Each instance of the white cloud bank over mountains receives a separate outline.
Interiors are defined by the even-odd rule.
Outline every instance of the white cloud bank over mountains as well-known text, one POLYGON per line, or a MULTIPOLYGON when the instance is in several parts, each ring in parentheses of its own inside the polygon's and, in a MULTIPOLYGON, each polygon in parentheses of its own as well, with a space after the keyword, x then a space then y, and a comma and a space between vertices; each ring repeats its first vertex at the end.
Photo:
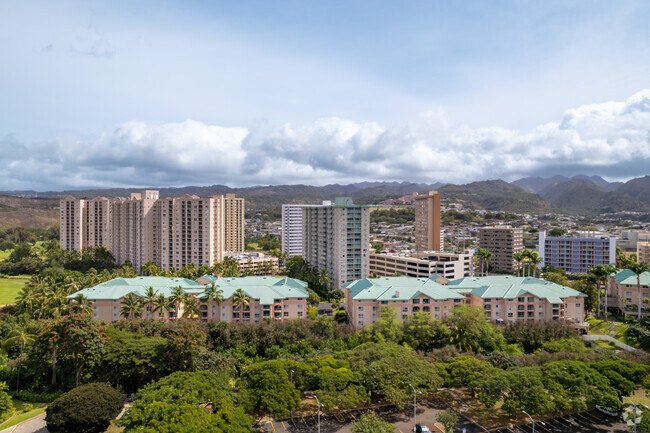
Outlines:
POLYGON ((315 185, 371 180, 387 180, 462 183, 477 180, 499 178, 510 180, 530 175, 579 174, 598 174, 611 179, 624 179, 650 174, 650 89, 634 94, 624 102, 608 102, 583 106, 566 111, 560 121, 540 125, 526 133, 497 127, 473 128, 451 124, 442 110, 425 113, 419 119, 390 128, 373 122, 363 123, 327 117, 305 126, 286 125, 279 127, 260 126, 227 128, 190 120, 178 123, 149 124, 138 121, 128 121, 95 137, 61 136, 48 141, 24 143, 10 135, 0 140, 0 163, 4 169, 0 190, 21 189, 54 190, 73 188, 124 186, 171 186, 225 184, 232 186, 305 183, 315 185))

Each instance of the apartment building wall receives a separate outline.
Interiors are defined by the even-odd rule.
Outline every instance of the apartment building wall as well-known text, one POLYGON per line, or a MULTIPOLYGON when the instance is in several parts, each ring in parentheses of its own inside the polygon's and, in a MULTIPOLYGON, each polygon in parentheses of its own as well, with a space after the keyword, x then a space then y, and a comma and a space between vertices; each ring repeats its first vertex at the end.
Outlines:
POLYGON ((650 263, 650 242, 646 241, 639 241, 637 244, 637 262, 640 263, 650 263))
POLYGON ((330 272, 332 288, 342 288, 347 282, 367 277, 369 272, 369 210, 367 206, 354 205, 350 198, 337 198, 334 205, 328 205, 305 207, 303 211, 303 256, 307 262, 316 267, 319 272, 326 268, 330 272))
POLYGON ((404 256, 392 254, 377 254, 371 252, 369 262, 370 273, 374 272, 379 276, 391 276, 397 273, 403 276, 419 278, 427 278, 437 274, 449 280, 456 279, 472 275, 472 268, 473 254, 469 253, 464 254, 446 253, 441 252, 437 253, 417 253, 410 256, 404 256))
POLYGON ((436 191, 431 191, 426 195, 415 197, 415 217, 414 226, 415 248, 417 252, 426 251, 442 251, 444 248, 444 240, 441 230, 441 195, 436 191))
POLYGON ((318 205, 292 204, 282 204, 282 211, 281 233, 282 243, 282 251, 288 253, 290 257, 299 256, 303 256, 303 209, 307 207, 312 207, 318 205))
POLYGON ((159 199, 158 191, 148 190, 141 193, 133 193, 130 198, 118 198, 114 199, 98 198, 90 200, 69 198, 61 201, 61 247, 70 250, 80 250, 85 246, 101 245, 109 249, 119 265, 129 260, 136 269, 140 269, 146 262, 151 261, 164 270, 182 267, 190 263, 211 265, 223 259, 224 243, 224 205, 222 196, 204 198, 188 195, 177 198, 159 199))
POLYGON ((478 247, 488 250, 495 255, 489 262, 490 267, 495 271, 502 271, 514 274, 517 269, 517 263, 513 257, 515 253, 523 249, 523 229, 509 226, 495 226, 493 227, 484 227, 479 229, 478 240, 478 247))
POLYGON ((567 272, 572 273, 585 273, 594 266, 600 264, 613 264, 616 260, 616 239, 613 237, 547 237, 545 231, 540 231, 539 236, 539 255, 543 262, 541 266, 549 265, 563 269, 567 272))
POLYGON ((76 250, 80 251, 84 245, 84 238, 86 233, 86 220, 84 210, 86 201, 73 198, 68 196, 60 201, 60 244, 61 248, 69 250, 76 250))
POLYGON ((234 194, 226 194, 224 201, 225 223, 225 251, 232 252, 242 252, 245 250, 244 239, 245 235, 244 231, 245 211, 245 202, 243 198, 236 198, 234 194))
POLYGON ((438 300, 424 295, 420 295, 408 300, 384 300, 380 301, 368 300, 351 300, 349 309, 349 313, 351 322, 355 328, 359 329, 372 324, 380 317, 380 310, 384 307, 394 308, 397 319, 406 320, 408 316, 420 312, 429 314, 432 319, 444 320, 454 306, 464 303, 459 299, 438 300))
MULTIPOLYGON (((620 311, 625 315, 638 316, 639 294, 641 301, 641 312, 642 316, 650 316, 650 273, 646 272, 640 275, 640 291, 637 287, 637 278, 635 274, 629 270, 622 270, 615 275, 609 277, 608 282, 609 289, 607 292, 607 310, 615 309, 620 311)), ((601 297, 601 305, 604 310, 605 304, 605 297, 601 297)))

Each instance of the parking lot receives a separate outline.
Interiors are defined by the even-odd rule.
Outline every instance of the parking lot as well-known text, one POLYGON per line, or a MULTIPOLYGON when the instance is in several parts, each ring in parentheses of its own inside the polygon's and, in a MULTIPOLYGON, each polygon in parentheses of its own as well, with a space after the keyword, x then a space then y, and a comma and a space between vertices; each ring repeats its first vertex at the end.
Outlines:
MULTIPOLYGON (((595 410, 536 422, 535 427, 535 433, 625 433, 629 432, 625 424, 595 410)), ((317 415, 311 415, 297 416, 256 426, 258 431, 263 432, 286 433, 304 433, 317 431, 317 415)), ((321 414, 321 433, 350 433, 350 423, 356 420, 368 410, 363 409, 334 413, 321 414)), ((413 412, 407 408, 403 411, 399 411, 394 406, 374 407, 373 409, 379 416, 395 425, 397 433, 409 433, 413 425, 413 412)), ((438 413, 446 409, 445 404, 427 403, 418 408, 417 419, 418 423, 429 425, 433 424, 438 413)), ((489 433, 532 433, 532 424, 529 422, 505 427, 491 429, 489 433)), ((464 427, 466 433, 481 433, 486 431, 459 416, 459 420, 454 428, 454 432, 462 432, 464 427)))
MULTIPOLYGON (((588 412, 584 412, 572 415, 550 419, 542 422, 536 420, 535 427, 535 433, 562 433, 566 432, 579 433, 627 433, 630 431, 624 423, 619 422, 613 418, 595 410, 588 412)), ((532 433, 532 423, 508 427, 504 427, 490 430, 491 433, 532 433)))
MULTIPOLYGON (((267 431, 278 433, 304 433, 317 431, 317 414, 312 415, 296 416, 271 423, 258 425, 258 431, 267 431)), ((363 409, 332 413, 321 415, 321 433, 350 433, 350 423, 357 419, 369 409, 363 409)), ((396 433, 410 433, 413 426, 413 417, 412 406, 401 411, 391 405, 372 408, 374 412, 383 419, 392 423, 396 426, 396 433)), ((418 403, 417 422, 432 426, 438 413, 449 408, 442 403, 430 402, 418 403)), ((459 416, 459 420, 455 427, 455 431, 461 432, 464 427, 467 433, 480 433, 485 431, 459 416)))

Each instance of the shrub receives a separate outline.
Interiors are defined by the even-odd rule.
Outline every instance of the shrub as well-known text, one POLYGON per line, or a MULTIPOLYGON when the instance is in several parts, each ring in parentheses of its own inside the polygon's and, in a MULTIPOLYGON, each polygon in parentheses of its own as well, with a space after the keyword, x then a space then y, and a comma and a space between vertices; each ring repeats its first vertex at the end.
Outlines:
POLYGON ((22 390, 20 391, 9 391, 9 394, 12 398, 20 400, 31 403, 50 403, 61 397, 62 393, 58 392, 52 393, 44 393, 40 394, 22 390))
POLYGON ((104 432, 108 427, 111 420, 115 418, 123 407, 124 399, 121 393, 106 383, 92 383, 75 388, 68 392, 48 406, 46 413, 47 430, 51 433, 95 433, 104 432))
POLYGON ((2 422, 8 418, 12 415, 15 409, 13 406, 11 398, 6 392, 0 390, 0 422, 2 422))

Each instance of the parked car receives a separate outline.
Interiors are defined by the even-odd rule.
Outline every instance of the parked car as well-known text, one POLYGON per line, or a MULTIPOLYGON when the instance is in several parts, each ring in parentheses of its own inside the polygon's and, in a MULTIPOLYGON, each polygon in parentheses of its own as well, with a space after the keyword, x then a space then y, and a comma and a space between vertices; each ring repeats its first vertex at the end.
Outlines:
POLYGON ((617 417, 619 416, 618 412, 611 408, 602 406, 596 405, 596 409, 603 413, 612 417, 617 417))
POLYGON ((431 433, 430 429, 425 425, 423 424, 416 424, 414 427, 413 431, 416 433, 431 433))

